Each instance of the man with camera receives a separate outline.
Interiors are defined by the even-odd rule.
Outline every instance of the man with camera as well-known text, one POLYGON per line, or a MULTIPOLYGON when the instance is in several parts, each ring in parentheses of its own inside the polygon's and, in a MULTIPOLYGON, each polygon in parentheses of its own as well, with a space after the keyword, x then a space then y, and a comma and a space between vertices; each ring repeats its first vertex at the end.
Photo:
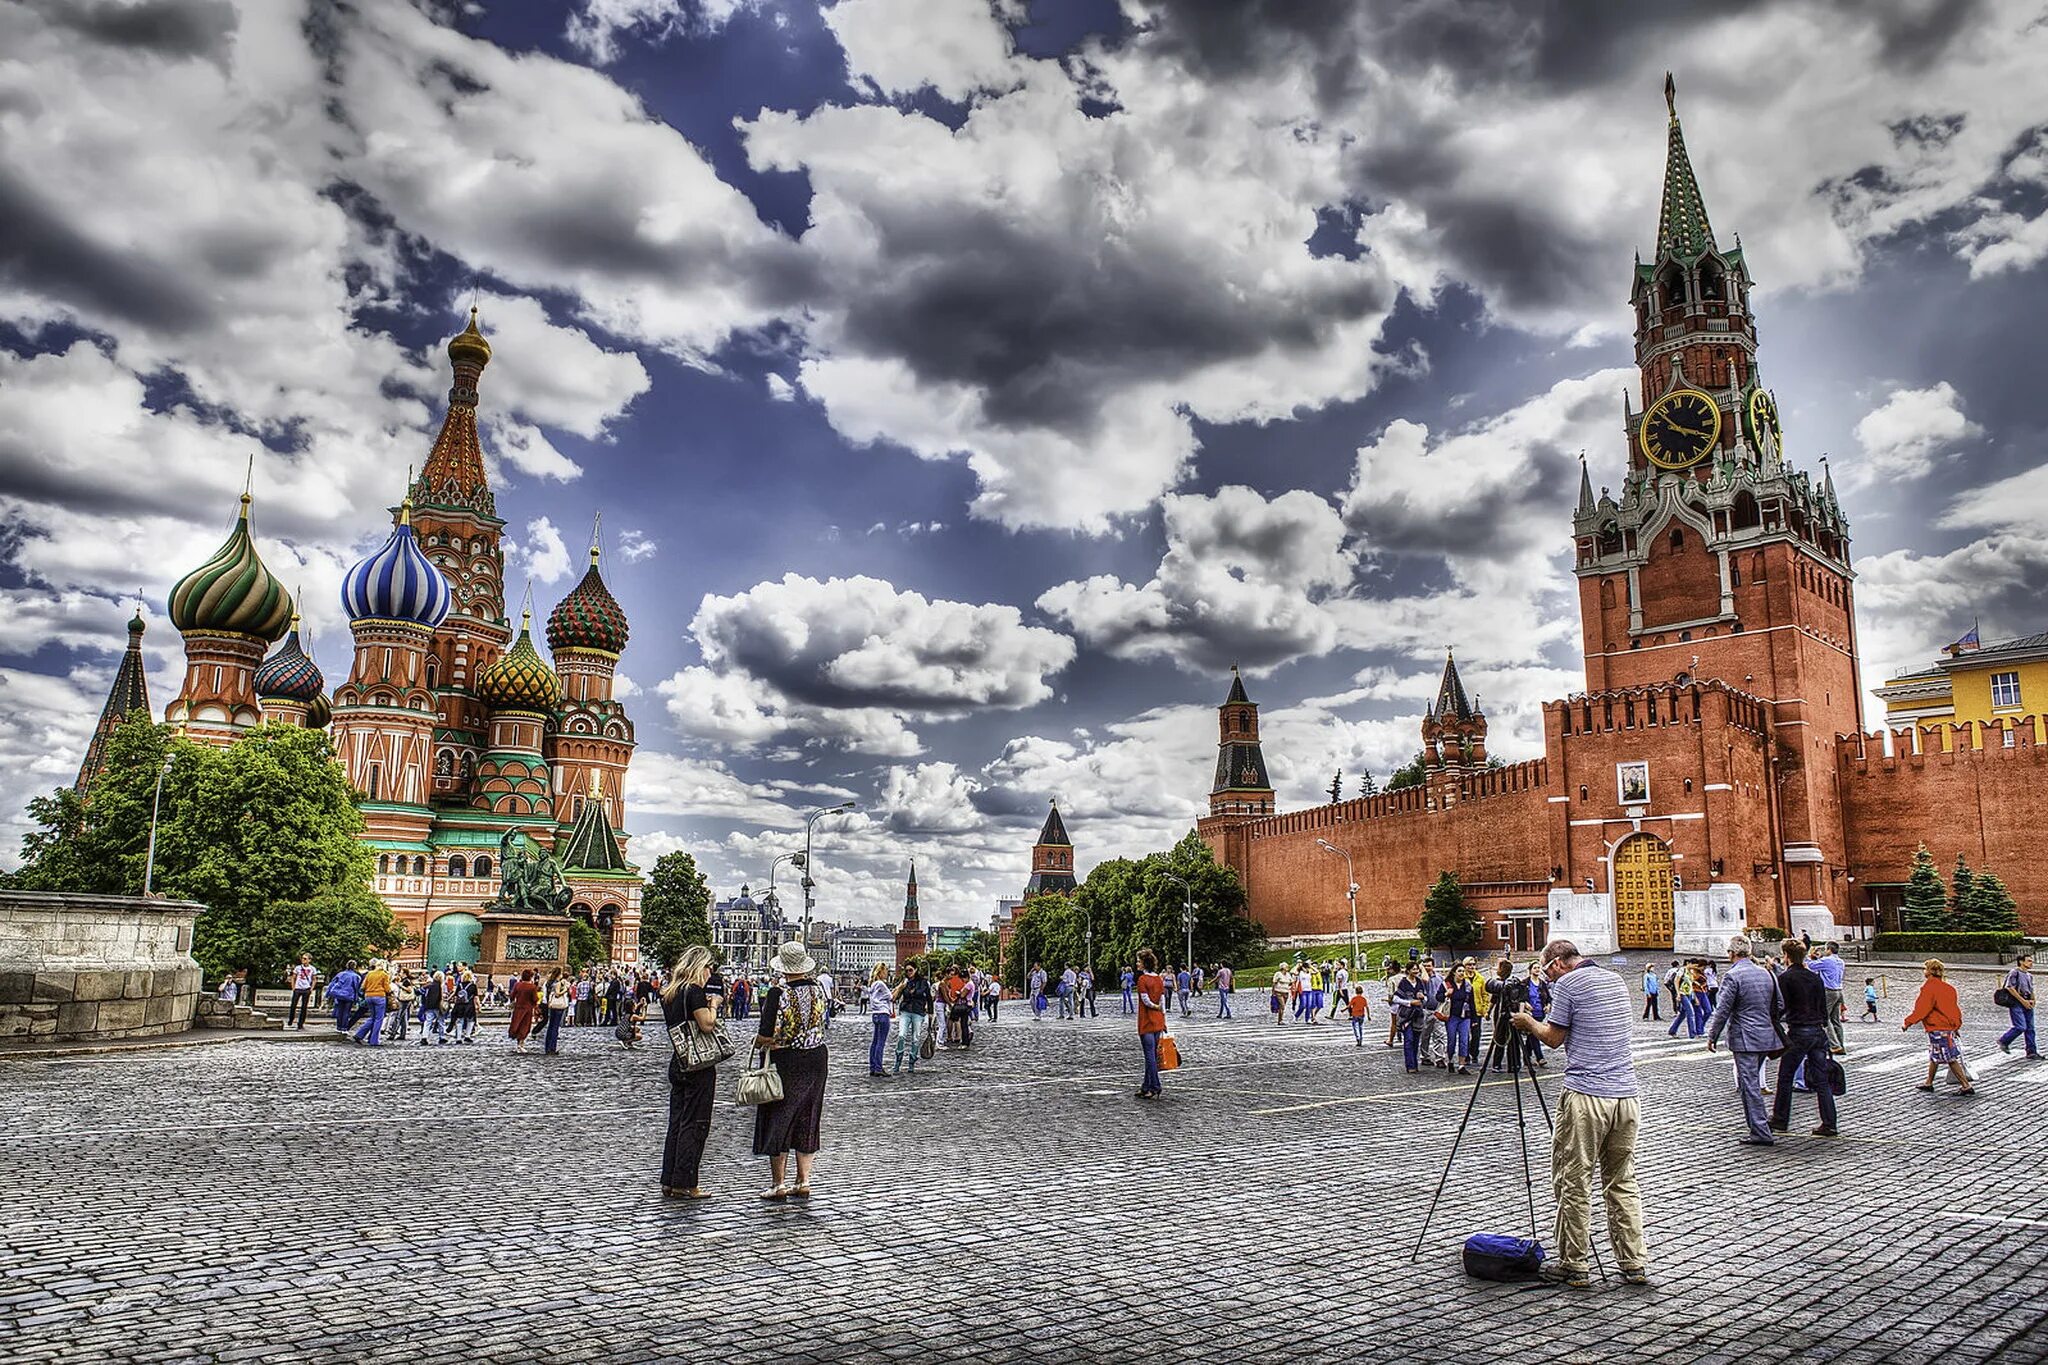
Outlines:
POLYGON ((1581 955, 1572 942, 1555 938, 1544 948, 1536 971, 1552 990, 1545 1020, 1537 1020, 1524 1002, 1508 1020, 1515 1032, 1565 1050, 1566 1064, 1553 1130, 1553 1190, 1557 1213, 1555 1259, 1542 1267, 1545 1279, 1574 1288, 1590 1287, 1591 1199, 1595 1168, 1600 1174, 1610 1239, 1623 1281, 1632 1284, 1648 1284, 1640 1192, 1632 1166, 1639 1123, 1638 1087, 1629 1050, 1634 1011, 1628 982, 1581 955))

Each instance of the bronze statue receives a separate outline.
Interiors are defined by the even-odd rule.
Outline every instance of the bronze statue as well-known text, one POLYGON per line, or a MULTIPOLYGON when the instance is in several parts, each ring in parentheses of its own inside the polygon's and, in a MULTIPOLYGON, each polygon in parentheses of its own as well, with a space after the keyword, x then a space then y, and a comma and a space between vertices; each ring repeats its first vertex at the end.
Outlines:
POLYGON ((566 916, 574 893, 562 876, 559 864, 551 853, 543 851, 522 831, 515 829, 506 832, 500 843, 500 889, 490 909, 527 914, 566 916))

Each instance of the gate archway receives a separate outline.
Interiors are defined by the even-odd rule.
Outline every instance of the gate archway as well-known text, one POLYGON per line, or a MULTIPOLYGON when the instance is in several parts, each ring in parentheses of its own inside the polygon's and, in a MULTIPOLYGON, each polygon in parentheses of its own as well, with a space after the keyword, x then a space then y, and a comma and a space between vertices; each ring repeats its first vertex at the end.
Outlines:
POLYGON ((1613 852, 1612 861, 1617 946, 1624 949, 1670 948, 1674 940, 1674 894, 1670 846, 1651 834, 1637 833, 1624 840, 1613 852))

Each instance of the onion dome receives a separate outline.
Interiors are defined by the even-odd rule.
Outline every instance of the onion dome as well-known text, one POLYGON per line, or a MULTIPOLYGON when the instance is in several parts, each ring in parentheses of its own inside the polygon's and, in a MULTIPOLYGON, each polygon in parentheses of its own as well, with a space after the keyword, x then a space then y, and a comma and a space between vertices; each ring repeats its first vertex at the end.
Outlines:
POLYGON ((448 581, 418 545, 410 524, 410 497, 403 501, 390 537, 380 549, 358 564, 344 577, 341 598, 351 620, 377 619, 412 622, 431 629, 439 626, 451 610, 452 594, 448 581))
POLYGON ((324 678, 316 663, 302 648, 298 628, 299 616, 293 614, 291 628, 283 644, 255 671, 254 682, 259 697, 309 703, 324 691, 324 678))
POLYGON ((595 650, 617 655, 624 650, 629 634, 627 618, 601 578, 599 566, 599 548, 593 544, 590 554, 590 566, 577 586, 552 610, 547 621, 546 632, 550 649, 557 653, 566 650, 595 650))
POLYGON ((169 601, 169 615, 180 632, 216 632, 242 634, 273 642, 283 635, 295 608, 290 594, 261 561, 250 534, 250 494, 241 495, 238 520, 228 539, 208 560, 173 586, 169 601))
POLYGON ((451 361, 459 365, 465 363, 473 364, 480 369, 488 364, 491 358, 491 347, 480 331, 477 324, 478 309, 471 307, 469 324, 463 331, 449 341, 447 348, 451 361))
POLYGON ((531 612, 523 613, 520 634, 510 650, 483 672, 477 683, 478 695, 494 710, 511 709, 547 712, 560 704, 562 687, 559 677, 541 658, 532 641, 530 629, 531 612))
POLYGON ((309 702, 304 724, 308 728, 325 728, 333 718, 331 706, 324 692, 315 694, 309 702))

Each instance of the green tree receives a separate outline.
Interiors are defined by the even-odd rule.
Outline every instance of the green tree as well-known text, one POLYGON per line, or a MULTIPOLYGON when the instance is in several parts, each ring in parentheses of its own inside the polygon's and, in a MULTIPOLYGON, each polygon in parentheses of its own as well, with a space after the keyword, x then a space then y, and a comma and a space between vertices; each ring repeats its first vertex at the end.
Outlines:
POLYGON ((690 854, 678 851, 661 856, 655 863, 641 903, 640 947, 643 954, 657 961, 664 972, 670 970, 686 948, 692 945, 711 946, 712 936, 708 913, 712 898, 708 883, 690 854))
POLYGON ((1965 928, 1964 920, 1969 912, 1968 908, 1971 902, 1973 876, 1962 852, 1958 852, 1954 872, 1950 881, 1947 908, 1952 923, 1959 929, 1965 928))
POLYGON ((2000 878, 1988 869, 1979 871, 1971 880, 1968 897, 1960 907, 1954 927, 1961 932, 2008 933, 2017 936, 2021 930, 2016 902, 2000 878))
POLYGON ((1464 900, 1458 880, 1451 871, 1442 871, 1427 893, 1417 935, 1430 947, 1466 948, 1478 945, 1482 926, 1464 900))
POLYGON ((194 900, 205 906, 196 923, 193 951, 209 978, 243 967, 259 982, 275 981, 301 950, 304 935, 354 946, 353 956, 373 947, 392 951, 404 945, 404 932, 389 915, 371 910, 373 855, 360 841, 363 823, 326 733, 292 726, 259 725, 225 748, 199 745, 137 715, 115 729, 108 746, 107 765, 84 803, 62 793, 32 803, 32 815, 42 827, 24 840, 24 865, 14 879, 22 888, 135 895, 143 886, 156 781, 164 774, 155 850, 155 888, 167 896, 194 900), (320 907, 321 923, 301 929, 291 917, 292 907, 320 907))
POLYGON ((580 915, 571 915, 569 928, 568 965, 573 972, 601 963, 608 957, 603 937, 591 923, 580 915))
POLYGON ((278 972, 305 952, 331 974, 350 959, 364 964, 372 956, 387 956, 403 946, 408 935, 383 902, 369 887, 335 887, 307 901, 276 901, 261 909, 248 934, 253 958, 278 965, 278 972))
POLYGON ((1384 788, 1387 793, 1422 784, 1425 768, 1423 755, 1419 750, 1415 757, 1408 763, 1392 772, 1384 788))
POLYGON ((1362 773, 1359 782, 1358 796, 1362 798, 1378 794, 1379 789, 1371 772, 1369 769, 1362 773))
POLYGON ((1328 789, 1331 803, 1336 803, 1342 800, 1343 772, 1340 766, 1334 774, 1328 789))
POLYGON ((1903 928, 1908 932, 1940 932, 1953 928, 1948 915, 1947 892, 1932 856, 1923 843, 1916 852, 1906 888, 1902 916, 1903 928))

